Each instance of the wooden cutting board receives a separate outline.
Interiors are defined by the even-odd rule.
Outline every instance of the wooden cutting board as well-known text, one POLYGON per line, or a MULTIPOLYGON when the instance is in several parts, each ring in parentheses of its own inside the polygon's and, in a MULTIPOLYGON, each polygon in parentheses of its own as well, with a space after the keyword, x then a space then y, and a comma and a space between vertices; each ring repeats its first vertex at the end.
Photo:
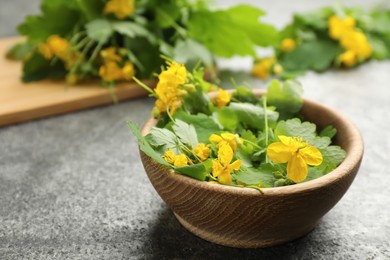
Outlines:
MULTIPOLYGON (((61 114, 107 104, 113 104, 113 100, 109 90, 101 86, 98 81, 74 86, 69 86, 63 81, 51 81, 47 80, 30 83, 24 83, 21 81, 22 69, 22 63, 19 61, 10 61, 5 58, 5 54, 10 47, 15 43, 22 40, 19 36, 18 37, 6 38, 0 40, 0 126, 18 123, 39 118, 61 114)), ((121 83, 116 86, 114 92, 119 101, 147 95, 148 93, 134 82, 128 83, 121 83)), ((156 83, 154 81, 145 82, 149 87, 156 83)))

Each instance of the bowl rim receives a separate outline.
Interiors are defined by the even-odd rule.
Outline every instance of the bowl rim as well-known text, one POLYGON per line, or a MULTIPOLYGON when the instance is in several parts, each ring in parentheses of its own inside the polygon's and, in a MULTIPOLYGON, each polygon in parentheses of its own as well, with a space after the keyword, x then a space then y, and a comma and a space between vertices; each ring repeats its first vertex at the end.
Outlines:
MULTIPOLYGON (((335 183, 340 179, 352 173, 354 168, 358 166, 362 159, 364 151, 364 144, 362 136, 359 130, 354 123, 341 113, 330 107, 319 102, 304 97, 304 106, 306 105, 315 106, 322 110, 326 110, 337 119, 341 121, 344 129, 350 136, 349 150, 341 164, 332 171, 323 176, 306 182, 298 183, 293 185, 277 187, 261 188, 262 193, 255 189, 246 187, 239 187, 220 184, 216 184, 204 181, 200 181, 176 172, 172 169, 168 169, 159 164, 152 159, 149 161, 169 173, 170 177, 176 179, 184 184, 203 189, 213 190, 220 193, 233 194, 231 193, 247 196, 259 195, 264 196, 270 196, 292 194, 306 192, 318 189, 335 183)), ((152 115, 145 123, 141 130, 142 135, 146 135, 152 127, 156 125, 157 121, 152 115)), ((265 93, 265 90, 261 89, 253 89, 255 95, 261 95, 265 93)), ((209 93, 211 96, 215 95, 215 91, 214 93, 209 93)), ((230 92, 235 90, 227 90, 230 92)))

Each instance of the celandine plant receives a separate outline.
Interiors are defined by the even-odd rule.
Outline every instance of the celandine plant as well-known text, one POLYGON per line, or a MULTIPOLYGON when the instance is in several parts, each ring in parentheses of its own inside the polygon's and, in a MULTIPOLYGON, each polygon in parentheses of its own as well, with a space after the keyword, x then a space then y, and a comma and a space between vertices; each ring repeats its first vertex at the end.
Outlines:
POLYGON ((356 7, 352 8, 344 8, 338 5, 333 8, 327 7, 315 10, 311 12, 299 14, 295 14, 292 22, 279 32, 279 39, 274 46, 275 55, 271 57, 263 58, 256 60, 252 70, 253 75, 260 78, 266 78, 273 74, 286 78, 291 78, 304 73, 305 71, 310 70, 321 72, 331 68, 353 68, 371 59, 377 60, 390 59, 390 10, 383 8, 377 8, 371 11, 364 10, 356 7))
POLYGON ((145 137, 141 135, 140 130, 132 122, 128 123, 132 131, 138 139, 141 151, 163 166, 199 180, 228 185, 258 188, 282 186, 306 181, 323 176, 337 167, 345 157, 345 151, 338 146, 332 145, 331 139, 336 135, 336 129, 329 125, 317 133, 315 124, 305 121, 300 112, 303 105, 301 85, 296 81, 287 81, 283 83, 275 80, 270 83, 267 93, 258 97, 249 89, 239 85, 232 93, 203 80, 203 71, 195 68, 191 73, 186 70, 186 66, 170 61, 167 69, 161 72, 157 86, 153 91, 144 85, 156 99, 153 115, 158 119, 157 123, 145 137), (210 90, 215 93, 207 94, 210 90))
POLYGON ((23 60, 23 80, 27 82, 47 78, 66 78, 67 82, 73 84, 87 78, 100 78, 105 86, 113 86, 115 82, 132 80, 134 75, 144 80, 159 72, 164 61, 159 54, 165 55, 188 65, 195 64, 200 60, 208 68, 213 68, 215 56, 230 57, 234 55, 248 55, 255 56, 255 47, 272 45, 277 37, 277 32, 273 26, 260 22, 259 18, 265 14, 262 10, 248 5, 239 5, 221 10, 213 10, 207 5, 207 1, 197 0, 170 0, 164 1, 146 0, 41 0, 41 15, 28 16, 17 30, 26 37, 25 43, 14 45, 7 57, 23 60))

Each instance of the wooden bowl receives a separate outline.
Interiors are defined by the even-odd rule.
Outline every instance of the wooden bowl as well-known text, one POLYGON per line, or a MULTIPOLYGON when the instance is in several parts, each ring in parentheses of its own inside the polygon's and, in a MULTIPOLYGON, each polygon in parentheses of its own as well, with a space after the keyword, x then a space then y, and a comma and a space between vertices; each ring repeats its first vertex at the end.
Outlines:
MULTIPOLYGON (((364 147, 362 138, 359 131, 352 122, 339 113, 319 103, 305 99, 302 112, 306 120, 316 123, 319 129, 331 124, 338 130, 334 142, 347 151, 346 159, 333 171, 322 177, 303 183, 288 186, 262 189, 263 195, 255 189, 225 186, 196 180, 163 168, 148 156, 141 152, 142 161, 146 172, 152 184, 158 193, 171 209, 178 220, 184 227, 194 234, 206 240, 222 245, 241 248, 248 248, 267 247, 287 242, 298 238, 310 232, 324 215, 338 202, 348 189, 357 173, 362 159, 364 147)), ((141 130, 145 136, 156 122, 152 117, 141 130)), ((255 94, 261 95, 260 91, 255 94)))

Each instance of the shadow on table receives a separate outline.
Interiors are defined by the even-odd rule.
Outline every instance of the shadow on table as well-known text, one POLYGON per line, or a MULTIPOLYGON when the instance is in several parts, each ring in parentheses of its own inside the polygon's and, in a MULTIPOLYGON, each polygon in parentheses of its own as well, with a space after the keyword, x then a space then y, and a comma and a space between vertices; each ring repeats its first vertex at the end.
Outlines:
POLYGON ((151 252, 150 258, 153 259, 297 259, 296 253, 304 251, 307 242, 310 241, 310 234, 302 238, 286 244, 269 248, 261 249, 240 249, 227 247, 214 244, 204 240, 194 235, 188 231, 178 222, 169 208, 164 208, 160 213, 155 225, 151 227, 150 240, 142 251, 145 252, 151 252))

